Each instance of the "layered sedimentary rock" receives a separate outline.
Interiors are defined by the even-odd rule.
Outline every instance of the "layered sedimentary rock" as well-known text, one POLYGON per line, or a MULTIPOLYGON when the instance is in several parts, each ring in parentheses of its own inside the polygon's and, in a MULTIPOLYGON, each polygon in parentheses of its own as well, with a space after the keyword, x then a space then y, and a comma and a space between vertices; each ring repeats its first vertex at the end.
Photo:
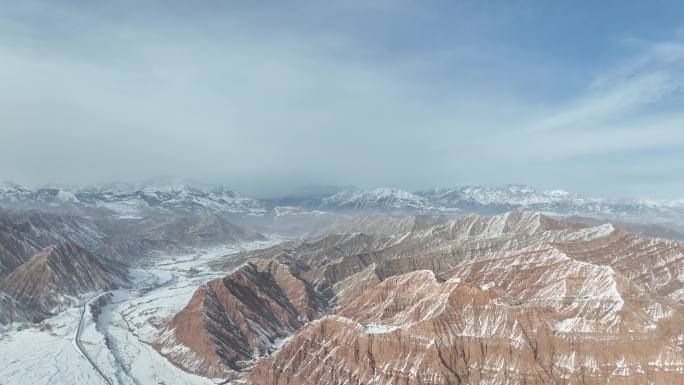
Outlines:
POLYGON ((61 306, 72 302, 69 297, 76 297, 84 293, 114 288, 127 282, 126 269, 116 262, 95 255, 74 242, 65 242, 58 245, 49 246, 38 253, 14 270, 6 277, 0 281, 0 290, 10 295, 33 315, 32 320, 38 320, 57 312, 61 306))
POLYGON ((318 240, 286 244, 252 254, 255 260, 243 269, 268 272, 275 266, 288 272, 276 287, 289 298, 308 304, 291 313, 270 311, 267 326, 244 328, 256 308, 271 309, 270 305, 252 303, 246 298, 273 298, 268 280, 249 278, 240 269, 214 284, 222 288, 250 286, 250 290, 229 289, 222 306, 212 306, 207 288, 202 288, 166 330, 167 346, 199 361, 211 356, 218 363, 209 371, 185 366, 189 371, 231 378, 240 383, 253 384, 664 384, 684 382, 684 302, 681 295, 684 285, 684 251, 679 243, 638 237, 608 224, 592 227, 548 218, 539 214, 514 212, 494 217, 468 216, 442 224, 411 230, 402 235, 352 233, 328 235, 318 240), (207 343, 198 347, 178 336, 207 332, 207 343), (230 330, 248 336, 259 330, 267 338, 234 338, 211 330, 230 330), (299 315, 313 303, 323 304, 300 318, 302 322, 292 322, 291 314, 299 315), (187 314, 189 310, 204 316, 201 322, 187 314), (231 352, 221 347, 231 342, 231 352), (273 342, 288 338, 281 346, 273 342))
POLYGON ((257 384, 298 384, 302 383, 351 384, 457 384, 461 383, 544 384, 556 383, 588 384, 678 383, 684 380, 684 354, 682 347, 684 328, 684 314, 676 303, 667 299, 655 297, 609 267, 577 261, 550 246, 514 252, 505 252, 464 263, 445 275, 451 277, 445 281, 439 281, 431 271, 419 271, 385 279, 379 285, 298 332, 282 349, 270 357, 259 361, 247 377, 247 382, 257 384))
POLYGON ((210 377, 219 377, 231 371, 244 369, 251 360, 269 353, 278 348, 283 340, 308 322, 319 317, 327 308, 327 301, 306 282, 292 275, 288 266, 274 261, 258 260, 244 265, 225 278, 212 280, 198 289, 183 310, 175 316, 164 333, 159 345, 160 352, 186 369, 210 377))

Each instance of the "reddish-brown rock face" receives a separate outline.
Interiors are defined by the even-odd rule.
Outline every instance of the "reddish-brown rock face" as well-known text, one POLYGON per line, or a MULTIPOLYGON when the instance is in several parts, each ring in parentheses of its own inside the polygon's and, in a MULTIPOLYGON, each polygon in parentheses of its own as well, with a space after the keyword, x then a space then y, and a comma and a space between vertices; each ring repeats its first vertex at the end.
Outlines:
POLYGON ((329 236, 320 240, 263 251, 256 255, 270 260, 253 263, 201 289, 167 329, 175 332, 175 343, 194 354, 194 359, 213 360, 219 370, 195 372, 233 378, 247 384, 684 384, 684 317, 683 292, 684 249, 676 242, 640 238, 608 225, 588 227, 556 221, 537 214, 514 213, 488 218, 473 216, 396 236, 352 234, 329 236), (216 284, 225 295, 218 306, 209 306, 209 289, 216 284), (210 335, 198 346, 181 335, 210 335), (213 331, 218 327, 246 337, 240 339, 213 331), (276 305, 281 297, 288 298, 287 306, 276 305), (280 347, 272 341, 290 336, 280 347), (229 341, 240 348, 221 349, 229 341), (266 273, 264 278, 255 273, 245 274, 242 270, 266 273), (257 309, 264 309, 263 317, 255 317, 257 309), (188 314, 203 315, 202 322, 188 314), (259 327, 249 326, 258 319, 259 327))
POLYGON ((162 353, 187 370, 211 377, 220 377, 232 371, 244 369, 253 359, 270 353, 279 347, 283 340, 308 322, 320 316, 326 309, 327 302, 310 285, 291 274, 289 267, 276 261, 257 260, 244 265, 223 279, 214 279, 201 287, 182 311, 176 315, 161 339, 159 348, 162 353))
POLYGON ((340 311, 344 316, 329 315, 305 327, 277 353, 257 363, 248 377, 247 383, 264 384, 316 383, 337 384, 403 383, 408 384, 527 383, 538 384, 561 383, 574 384, 637 383, 679 383, 683 364, 681 353, 673 341, 664 338, 657 333, 638 332, 558 331, 560 317, 552 305, 520 305, 496 288, 484 290, 462 282, 431 283, 422 276, 408 274, 397 280, 389 279, 355 304, 366 310, 360 310, 351 304, 340 311), (421 280, 425 281, 417 292, 415 286, 421 280), (643 349, 644 341, 651 341, 649 347, 643 349))
POLYGON ((56 308, 69 303, 69 296, 74 297, 84 293, 114 288, 127 282, 126 269, 114 262, 91 253, 82 247, 72 242, 67 242, 54 246, 49 246, 29 259, 0 281, 0 290, 9 294, 26 308, 26 310, 34 314, 32 318, 36 320, 54 313, 56 308))

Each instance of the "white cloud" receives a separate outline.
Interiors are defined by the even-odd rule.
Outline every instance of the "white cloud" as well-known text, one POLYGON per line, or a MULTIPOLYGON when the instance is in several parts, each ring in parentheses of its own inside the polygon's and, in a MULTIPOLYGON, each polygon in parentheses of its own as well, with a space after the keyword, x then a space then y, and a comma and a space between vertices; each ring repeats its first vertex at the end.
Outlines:
POLYGON ((589 128, 600 129, 604 125, 613 125, 621 120, 627 121, 633 119, 632 113, 638 112, 642 109, 656 104, 666 98, 681 92, 684 88, 684 65, 684 44, 668 41, 646 44, 635 57, 623 61, 616 66, 599 74, 585 92, 566 104, 551 109, 547 116, 531 126, 532 131, 563 129, 580 130, 589 128))
POLYGON ((567 128, 572 129, 583 129, 589 127, 596 127, 601 124, 611 122, 641 107, 654 103, 667 96, 681 89, 683 79, 679 79, 666 72, 651 72, 635 75, 629 78, 619 80, 605 89, 593 90, 577 99, 534 126, 533 130, 538 131, 567 128))
MULTIPOLYGON (((441 39, 416 34, 426 43, 406 50, 391 32, 401 32, 415 16, 412 9, 420 8, 419 19, 429 19, 426 8, 416 7, 395 11, 405 19, 367 17, 367 12, 394 12, 398 2, 355 10, 355 5, 340 6, 341 16, 320 6, 289 9, 282 15, 267 8, 223 12, 220 18, 190 6, 186 16, 143 5, 131 16, 117 8, 47 6, 35 1, 30 10, 0 23, 0 134, 0 176, 30 183, 57 182, 90 182, 109 179, 137 179, 156 174, 171 174, 233 184, 240 188, 283 188, 302 183, 339 183, 365 186, 392 185, 411 189, 444 184, 529 182, 552 187, 564 171, 580 182, 585 177, 571 167, 574 158, 620 151, 637 151, 682 143, 682 115, 660 108, 681 93, 683 48, 677 41, 633 43, 640 51, 631 58, 615 57, 614 66, 597 71, 587 59, 587 71, 598 72, 594 79, 584 79, 584 91, 568 96, 567 88, 554 93, 552 88, 569 85, 554 74, 562 73, 563 65, 547 63, 512 46, 500 49, 477 38, 479 20, 466 20, 466 36, 441 39), (530 87, 518 87, 542 72, 538 93, 530 87), (353 21, 365 16, 366 31, 358 34, 353 21), (368 32, 385 35, 387 46, 367 41, 376 38, 368 32), (538 96, 550 94, 549 101, 538 96)), ((596 170, 607 174, 616 171, 606 165, 596 170)), ((449 25, 462 25, 449 19, 449 25)))

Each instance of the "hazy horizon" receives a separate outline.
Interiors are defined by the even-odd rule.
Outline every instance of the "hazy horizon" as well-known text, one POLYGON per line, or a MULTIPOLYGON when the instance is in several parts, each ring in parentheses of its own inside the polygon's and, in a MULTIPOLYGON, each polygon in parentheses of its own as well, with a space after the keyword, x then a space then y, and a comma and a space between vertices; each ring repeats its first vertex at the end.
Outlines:
POLYGON ((416 189, 411 189, 395 185, 380 185, 362 186, 350 184, 319 184, 315 183, 287 186, 282 189, 272 189, 241 190, 232 184, 219 181, 213 182, 174 176, 156 176, 137 180, 114 180, 86 183, 71 184, 65 183, 48 183, 26 184, 11 180, 0 180, 0 183, 15 183, 27 188, 36 189, 54 187, 63 187, 71 189, 86 189, 92 187, 103 187, 121 185, 127 185, 134 188, 139 188, 144 186, 185 185, 204 187, 219 186, 228 188, 241 195, 258 199, 275 199, 289 197, 301 197, 313 195, 327 195, 339 190, 354 188, 367 191, 386 188, 403 190, 414 193, 435 188, 462 188, 469 187, 502 188, 509 186, 525 186, 541 192, 564 191, 571 194, 589 198, 602 198, 620 200, 644 199, 664 202, 682 199, 659 199, 646 196, 608 196, 594 195, 580 191, 561 187, 542 187, 526 183, 476 184, 449 184, 424 186, 416 189))
POLYGON ((353 185, 363 188, 396 187, 411 191, 440 186, 527 184, 540 189, 561 189, 590 196, 684 199, 684 70, 684 25, 680 17, 683 4, 665 1, 658 7, 638 3, 554 4, 543 2, 457 2, 355 1, 333 4, 305 1, 271 4, 244 2, 172 2, 0 1, 0 112, 3 116, 0 141, 0 178, 31 186, 50 183, 83 185, 113 181, 138 181, 158 175, 177 175, 210 183, 225 184, 249 196, 277 195, 306 184, 353 185))

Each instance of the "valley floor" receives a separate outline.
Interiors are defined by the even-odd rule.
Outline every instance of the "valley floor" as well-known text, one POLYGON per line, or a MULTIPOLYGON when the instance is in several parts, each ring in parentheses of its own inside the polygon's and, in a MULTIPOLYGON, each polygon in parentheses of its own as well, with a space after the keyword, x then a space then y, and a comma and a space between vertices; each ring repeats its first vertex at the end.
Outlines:
POLYGON ((200 249, 192 253, 178 256, 162 256, 151 260, 144 266, 131 270, 135 289, 122 289, 104 293, 93 293, 83 301, 90 303, 97 301, 103 305, 96 320, 88 310, 81 321, 82 307, 72 308, 44 322, 42 327, 16 328, 0 331, 0 385, 50 384, 108 384, 146 384, 214 384, 212 380, 189 374, 171 364, 150 345, 158 331, 154 326, 159 325, 181 309, 188 301, 197 287, 213 278, 225 276, 225 272, 212 271, 208 264, 225 255, 266 247, 279 243, 282 239, 272 237, 267 241, 200 249), (107 379, 106 381, 79 350, 75 339, 80 321, 83 325, 79 340, 81 346, 107 379))

